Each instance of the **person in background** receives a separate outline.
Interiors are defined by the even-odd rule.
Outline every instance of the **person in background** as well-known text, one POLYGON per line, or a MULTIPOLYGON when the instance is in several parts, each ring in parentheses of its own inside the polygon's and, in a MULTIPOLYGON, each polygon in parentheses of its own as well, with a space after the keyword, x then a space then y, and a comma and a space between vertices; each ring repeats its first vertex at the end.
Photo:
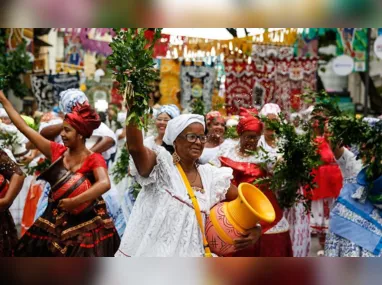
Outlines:
POLYGON ((94 81, 99 83, 100 82, 102 77, 105 76, 105 72, 100 62, 98 62, 95 67, 96 69, 95 73, 94 74, 94 81))
MULTIPOLYGON (((258 145, 263 132, 263 123, 257 118, 258 112, 256 109, 249 109, 241 108, 239 124, 237 126, 237 131, 241 140, 224 151, 219 153, 221 164, 232 168, 234 176, 233 184, 238 185, 243 182, 252 183, 257 179, 270 176, 275 162, 271 156, 271 161, 268 161, 258 145)), ((276 218, 274 222, 270 224, 262 224, 263 232, 258 242, 251 247, 236 253, 232 256, 239 257, 293 257, 291 240, 288 223, 274 193, 264 185, 257 185, 270 200, 276 213, 276 218)))
POLYGON ((208 139, 202 154, 200 158, 200 164, 212 163, 216 159, 219 152, 222 149, 229 147, 231 141, 225 140, 224 136, 226 128, 226 123, 224 117, 217 111, 212 111, 207 113, 206 117, 207 137, 208 139))
POLYGON ((9 209, 18 194, 22 188, 24 182, 25 176, 20 168, 7 154, 3 149, 0 149, 0 178, 1 182, 0 195, 0 257, 9 257, 13 256, 13 250, 16 245, 18 240, 16 227, 9 209))

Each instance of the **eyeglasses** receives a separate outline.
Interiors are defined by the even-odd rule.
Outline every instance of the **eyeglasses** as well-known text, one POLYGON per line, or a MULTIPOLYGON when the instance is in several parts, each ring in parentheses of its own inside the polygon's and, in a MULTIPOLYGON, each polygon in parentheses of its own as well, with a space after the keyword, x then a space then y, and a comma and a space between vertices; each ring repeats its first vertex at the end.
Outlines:
POLYGON ((184 135, 180 135, 181 137, 186 138, 188 142, 193 143, 194 143, 199 139, 202 144, 206 143, 207 141, 207 136, 205 135, 201 135, 199 136, 195 134, 188 134, 184 135))

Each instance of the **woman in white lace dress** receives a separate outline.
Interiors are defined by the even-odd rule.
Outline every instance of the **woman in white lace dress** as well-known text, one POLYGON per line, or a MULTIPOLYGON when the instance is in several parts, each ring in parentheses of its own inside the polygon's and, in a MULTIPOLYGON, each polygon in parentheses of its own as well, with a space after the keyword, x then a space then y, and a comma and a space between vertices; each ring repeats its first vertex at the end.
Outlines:
MULTIPOLYGON (((205 252, 201 232, 192 203, 180 173, 174 163, 181 166, 197 198, 204 221, 213 206, 223 200, 231 200, 237 198, 237 188, 231 185, 232 170, 228 168, 217 168, 208 164, 204 165, 196 165, 197 161, 200 157, 207 139, 204 133, 204 118, 199 115, 188 114, 179 116, 169 122, 165 132, 164 141, 170 150, 172 146, 175 151, 173 155, 163 147, 155 145, 152 150, 144 146, 141 131, 131 124, 127 125, 127 144, 135 165, 131 167, 132 174, 136 175, 137 180, 143 187, 139 194, 135 204, 119 249, 115 256, 121 257, 130 256, 172 257, 170 256, 199 257, 204 256, 205 252)), ((255 243, 259 235, 259 229, 255 228, 248 236, 234 241, 238 250, 255 243)))

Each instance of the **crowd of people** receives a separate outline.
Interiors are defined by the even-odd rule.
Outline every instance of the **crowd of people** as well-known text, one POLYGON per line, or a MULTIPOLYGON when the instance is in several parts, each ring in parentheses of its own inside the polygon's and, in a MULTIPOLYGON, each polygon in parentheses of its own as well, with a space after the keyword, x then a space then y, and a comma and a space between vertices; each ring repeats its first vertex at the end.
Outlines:
MULTIPOLYGON (((205 115, 183 114, 176 105, 163 105, 153 110, 153 123, 145 133, 132 123, 124 124, 130 109, 122 111, 112 105, 103 121, 91 106, 85 94, 77 89, 70 89, 60 93, 60 104, 42 116, 38 128, 32 128, 28 117, 19 115, 1 90, 0 132, 16 137, 13 145, 1 146, 0 158, 0 256, 70 257, 111 256, 123 257, 152 256, 168 257, 175 256, 194 257, 209 256, 203 227, 212 207, 223 201, 232 201, 238 197, 238 186, 242 183, 254 183, 259 178, 272 177, 277 162, 283 159, 282 142, 271 127, 262 118, 269 120, 285 120, 278 105, 270 103, 259 108, 241 108, 239 116, 227 118, 217 111, 212 111, 205 115), (130 158, 123 179, 116 182, 114 167, 126 151, 130 158), (226 137, 227 129, 234 127, 237 136, 226 137), (16 225, 21 225, 18 233, 16 225)), ((313 191, 311 211, 306 211, 301 202, 286 210, 279 205, 277 194, 266 185, 257 185, 270 201, 277 215, 273 223, 260 223, 234 241, 235 251, 232 256, 245 257, 307 257, 310 253, 311 237, 317 235, 322 249, 317 255, 336 256, 380 256, 382 231, 381 209, 366 198, 369 187, 380 191, 381 179, 377 179, 370 187, 365 177, 366 166, 345 146, 331 144, 328 133, 318 125, 316 118, 325 114, 312 108, 304 113, 294 113, 288 118, 298 135, 304 133, 303 122, 312 126, 322 165, 313 170, 317 187, 313 191)))

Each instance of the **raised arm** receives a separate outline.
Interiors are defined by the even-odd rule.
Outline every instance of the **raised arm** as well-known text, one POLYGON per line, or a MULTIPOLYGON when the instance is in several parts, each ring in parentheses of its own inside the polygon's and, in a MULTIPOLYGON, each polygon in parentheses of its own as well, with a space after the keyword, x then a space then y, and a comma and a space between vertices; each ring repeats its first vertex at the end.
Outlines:
POLYGON ((98 153, 102 153, 108 150, 115 145, 115 141, 110 137, 106 136, 102 137, 101 138, 91 149, 91 151, 98 153))
POLYGON ((10 118, 13 123, 29 140, 31 142, 49 159, 51 159, 51 154, 50 141, 46 139, 37 132, 28 126, 12 105, 5 96, 2 90, 0 90, 0 102, 3 106, 10 118))
POLYGON ((126 126, 126 141, 128 150, 133 159, 136 166, 139 174, 144 177, 148 177, 156 164, 156 154, 150 149, 144 146, 143 142, 143 138, 142 131, 138 129, 135 125, 130 124, 126 126))
POLYGON ((62 124, 57 124, 49 126, 47 126, 41 130, 40 134, 47 139, 51 141, 54 141, 57 136, 60 135, 61 132, 63 128, 63 124, 61 123, 62 124))

